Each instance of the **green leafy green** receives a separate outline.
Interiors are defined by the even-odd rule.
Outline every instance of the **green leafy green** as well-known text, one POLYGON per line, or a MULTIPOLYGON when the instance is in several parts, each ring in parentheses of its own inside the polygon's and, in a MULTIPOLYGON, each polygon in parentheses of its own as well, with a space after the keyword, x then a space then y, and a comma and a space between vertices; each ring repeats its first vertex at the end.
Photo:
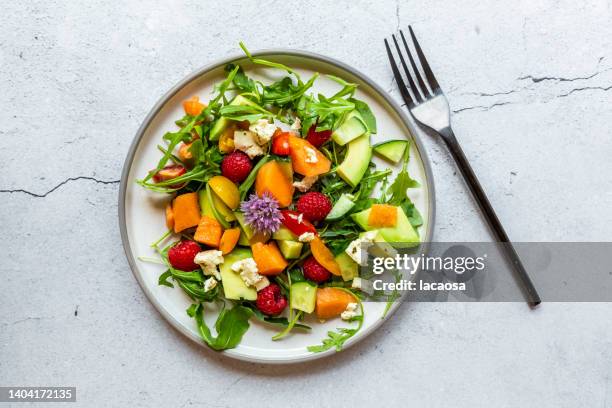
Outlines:
POLYGON ((204 307, 201 303, 196 305, 192 305, 187 312, 190 316, 195 318, 200 335, 206 344, 214 350, 223 350, 236 347, 240 342, 243 336, 250 327, 249 320, 253 313, 251 309, 241 305, 237 305, 228 311, 224 306, 219 314, 215 323, 215 328, 218 336, 214 337, 203 319, 204 307))
POLYGON ((370 108, 367 103, 363 102, 363 101, 352 98, 348 100, 355 104, 355 108, 360 115, 363 123, 365 125, 369 132, 373 134, 377 133, 376 119, 370 108))

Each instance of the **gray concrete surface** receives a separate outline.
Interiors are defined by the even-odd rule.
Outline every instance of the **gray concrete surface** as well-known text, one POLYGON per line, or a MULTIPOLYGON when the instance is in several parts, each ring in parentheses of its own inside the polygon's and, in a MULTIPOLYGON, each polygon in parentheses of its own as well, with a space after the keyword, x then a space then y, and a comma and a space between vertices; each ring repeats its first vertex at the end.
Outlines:
MULTIPOLYGON (((601 0, 448 1, 218 2, 195 1, 65 2, 51 0, 5 3, 0 17, 0 148, 3 160, 0 182, 2 241, 0 316, 0 385, 76 385, 79 406, 163 406, 186 407, 282 406, 573 407, 611 407, 612 304, 546 304, 532 312, 523 304, 404 304, 391 322, 359 345, 332 358, 298 366, 267 366, 230 361, 192 344, 170 328, 147 301, 130 272, 121 247, 117 222, 117 192, 122 163, 134 133, 152 104, 179 79, 197 67, 237 51, 237 41, 244 40, 250 48, 291 47, 326 54, 356 66, 398 96, 386 59, 381 38, 412 23, 452 104, 456 132, 508 230, 514 240, 609 241, 612 222, 612 130, 612 2, 601 0)), ((443 147, 426 140, 436 179, 438 212, 435 234, 438 240, 490 240, 490 236, 443 147)))

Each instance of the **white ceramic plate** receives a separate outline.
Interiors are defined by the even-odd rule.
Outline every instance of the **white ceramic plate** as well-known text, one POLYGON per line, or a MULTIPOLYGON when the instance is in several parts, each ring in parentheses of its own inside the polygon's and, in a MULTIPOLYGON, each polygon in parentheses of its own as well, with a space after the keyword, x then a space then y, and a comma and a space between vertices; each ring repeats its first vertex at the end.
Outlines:
MULTIPOLYGON (((242 56, 225 60, 199 70, 183 80, 161 98, 145 119, 136 136, 128 154, 122 174, 119 201, 119 221, 124 248, 133 273, 147 296, 158 310, 175 328, 202 346, 207 347, 200 339, 194 320, 187 316, 185 310, 192 302, 181 290, 158 285, 158 277, 164 270, 163 266, 139 261, 138 256, 154 256, 149 244, 166 232, 164 214, 164 207, 171 197, 164 194, 152 193, 134 183, 155 166, 161 154, 156 147, 165 132, 177 129, 173 121, 183 116, 182 101, 193 95, 199 95, 202 100, 208 100, 214 85, 224 78, 224 65, 230 62, 240 63, 249 75, 268 82, 284 76, 284 72, 253 65, 242 56)), ((376 85, 364 75, 335 60, 315 54, 284 50, 256 52, 260 57, 284 63, 294 68, 306 79, 316 71, 321 74, 312 91, 331 95, 339 85, 323 74, 332 74, 359 85, 356 97, 368 103, 377 118, 378 134, 372 136, 373 143, 391 139, 412 138, 409 168, 411 176, 422 183, 422 188, 409 191, 412 199, 423 216, 424 224, 419 231, 424 242, 430 241, 434 218, 434 188, 429 163, 410 123, 399 107, 376 85)), ((270 340, 277 330, 252 320, 251 327, 238 347, 222 352, 231 357, 249 361, 271 363, 285 363, 309 360, 332 354, 334 350, 318 353, 307 352, 306 346, 320 344, 327 332, 341 326, 351 326, 336 318, 322 324, 313 319, 309 322, 313 329, 309 332, 296 331, 281 341, 270 340)), ((382 315, 385 303, 365 303, 365 317, 362 330, 344 345, 348 347, 366 336, 383 323, 382 315)), ((397 302, 386 316, 387 320, 397 307, 397 302)), ((389 165, 374 159, 381 168, 389 165)), ((208 312, 209 325, 215 316, 208 312)))

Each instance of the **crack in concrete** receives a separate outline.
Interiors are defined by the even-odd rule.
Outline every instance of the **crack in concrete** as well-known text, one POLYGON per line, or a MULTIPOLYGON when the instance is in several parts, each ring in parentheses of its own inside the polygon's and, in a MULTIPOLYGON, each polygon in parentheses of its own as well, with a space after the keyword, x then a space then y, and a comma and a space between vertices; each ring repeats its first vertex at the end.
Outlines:
POLYGON ((29 195, 33 197, 39 198, 43 198, 55 191, 64 185, 68 183, 73 181, 86 180, 95 182, 95 183, 108 185, 120 183, 120 180, 108 180, 110 181, 96 179, 96 178, 88 176, 79 176, 77 177, 72 177, 64 180, 46 192, 42 194, 35 193, 24 189, 14 189, 10 190, 4 189, 0 190, 0 193, 10 193, 8 194, 17 193, 21 193, 29 195))
POLYGON ((566 97, 576 92, 578 92, 586 90, 601 90, 605 92, 610 90, 612 89, 612 85, 607 87, 597 86, 590 86, 578 88, 574 88, 572 89, 568 92, 567 93, 556 96, 558 98, 566 97))
MULTIPOLYGON (((612 69, 612 67, 600 71, 598 70, 591 74, 586 76, 578 77, 565 77, 547 76, 537 77, 530 75, 528 75, 517 78, 519 80, 524 80, 528 79, 535 83, 546 81, 571 82, 581 80, 587 80, 608 71, 612 69)), ((605 57, 601 57, 598 61, 597 65, 599 65, 604 58, 605 57)))
POLYGON ((512 102, 506 101, 508 102, 498 102, 491 105, 486 106, 482 105, 470 106, 462 108, 456 110, 452 110, 452 112, 456 114, 461 112, 475 109, 479 109, 483 111, 488 111, 495 107, 513 104, 513 102, 512 102))

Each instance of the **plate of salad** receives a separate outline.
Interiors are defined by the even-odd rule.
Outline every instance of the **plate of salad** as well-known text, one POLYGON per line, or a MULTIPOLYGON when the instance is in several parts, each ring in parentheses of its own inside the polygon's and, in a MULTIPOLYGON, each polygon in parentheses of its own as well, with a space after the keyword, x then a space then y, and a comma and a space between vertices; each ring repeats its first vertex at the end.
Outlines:
POLYGON ((120 187, 119 214, 122 240, 131 269, 149 300, 176 329, 203 346, 237 359, 271 363, 297 362, 321 357, 343 350, 380 326, 398 306, 401 296, 382 303, 369 300, 362 247, 377 247, 385 253, 387 243, 411 246, 431 240, 434 215, 434 190, 430 166, 417 136, 402 110, 382 89, 364 75, 342 63, 320 55, 290 50, 261 51, 252 55, 241 42, 243 54, 200 69, 179 82, 152 109, 140 127, 126 159, 120 187))

